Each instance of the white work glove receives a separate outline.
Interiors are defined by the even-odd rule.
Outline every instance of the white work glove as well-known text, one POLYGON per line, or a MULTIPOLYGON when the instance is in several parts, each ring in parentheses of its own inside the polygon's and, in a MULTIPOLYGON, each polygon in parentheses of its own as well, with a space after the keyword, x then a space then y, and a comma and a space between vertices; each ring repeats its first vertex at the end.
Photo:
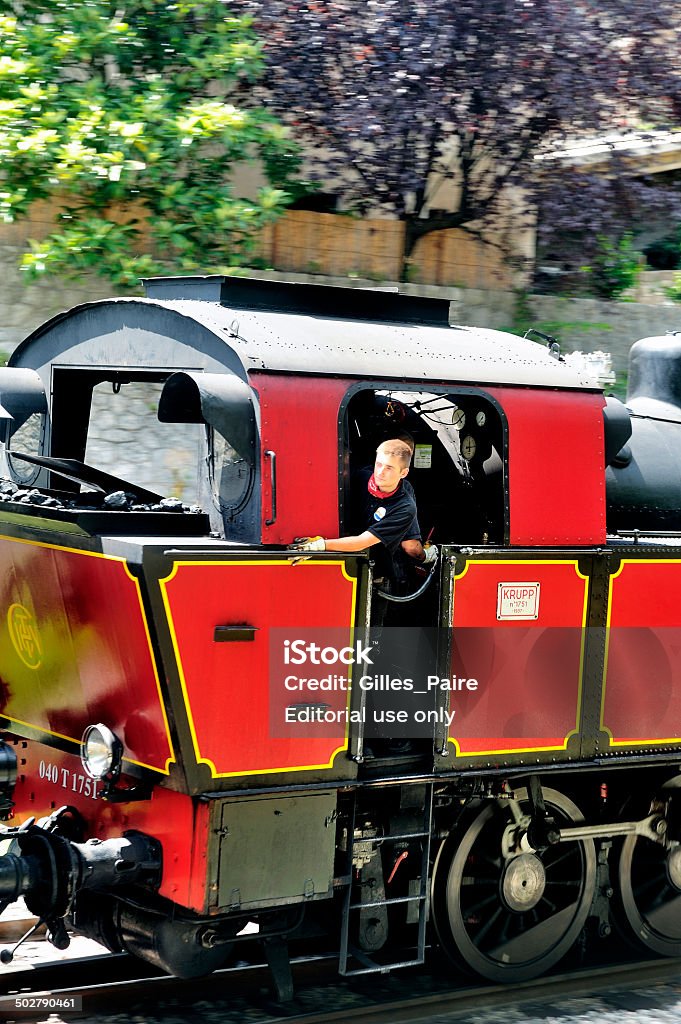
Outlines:
POLYGON ((425 565, 436 562, 439 554, 438 547, 433 544, 426 544, 424 548, 425 553, 425 557, 422 564, 425 565))
POLYGON ((318 551, 326 551, 325 539, 320 536, 311 538, 307 537, 295 538, 294 542, 288 546, 288 550, 305 551, 313 552, 318 551))

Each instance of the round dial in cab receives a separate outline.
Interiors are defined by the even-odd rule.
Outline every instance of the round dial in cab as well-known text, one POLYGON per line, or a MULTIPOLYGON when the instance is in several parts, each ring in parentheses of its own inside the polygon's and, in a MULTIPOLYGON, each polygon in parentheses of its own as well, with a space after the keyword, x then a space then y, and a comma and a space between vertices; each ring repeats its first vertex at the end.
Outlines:
POLYGON ((457 431, 462 430, 464 426, 466 421, 466 417, 464 412, 461 408, 457 408, 453 411, 452 418, 452 424, 457 431))
POLYGON ((480 427, 485 426, 487 417, 485 411, 479 410, 476 414, 475 418, 476 424, 480 427))
POLYGON ((466 461, 470 461, 474 458, 476 451, 476 441, 472 435, 466 435, 461 442, 461 454, 466 461))

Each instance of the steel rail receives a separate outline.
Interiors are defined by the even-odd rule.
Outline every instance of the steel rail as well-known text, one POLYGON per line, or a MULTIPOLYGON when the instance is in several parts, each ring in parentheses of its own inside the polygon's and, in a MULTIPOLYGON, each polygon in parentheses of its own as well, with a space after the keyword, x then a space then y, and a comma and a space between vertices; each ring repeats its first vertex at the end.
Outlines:
MULTIPOLYGON (((337 955, 319 954, 291 959, 298 992, 293 1004, 282 1008, 262 996, 269 983, 269 972, 265 962, 228 967, 200 980, 202 1004, 215 1003, 215 1009, 226 1022, 242 1019, 243 1007, 237 1011, 234 1003, 246 999, 257 1012, 257 1006, 263 1007, 262 1021, 284 1020, 291 1024, 346 1024, 353 1020, 375 1024, 400 1024, 446 1013, 455 1015, 513 1004, 600 993, 678 980, 681 975, 681 959, 648 960, 572 970, 512 985, 479 984, 456 987, 419 969, 389 976, 389 985, 365 985, 361 996, 355 988, 348 1003, 348 981, 337 975, 337 955), (322 985, 318 1008, 302 1009, 312 1001, 308 994, 314 985, 322 985), (395 994, 403 986, 404 997, 395 994), (382 997, 381 988, 391 988, 382 997), (327 1009, 335 1001, 337 1008, 327 1009)), ((68 1020, 100 1013, 124 1012, 133 1004, 136 1014, 143 1013, 147 1002, 154 1010, 154 1019, 163 1020, 164 1014, 176 1021, 184 1009, 190 1011, 196 1000, 196 982, 170 977, 126 955, 108 955, 61 962, 26 972, 15 972, 13 991, 0 996, 0 1019, 31 1020, 25 1012, 15 1010, 16 995, 64 996, 77 993, 83 996, 83 1014, 69 1012, 68 1020), (96 967, 91 982, 86 975, 96 967)), ((259 1024, 251 1009, 248 1016, 252 1024, 259 1024)))

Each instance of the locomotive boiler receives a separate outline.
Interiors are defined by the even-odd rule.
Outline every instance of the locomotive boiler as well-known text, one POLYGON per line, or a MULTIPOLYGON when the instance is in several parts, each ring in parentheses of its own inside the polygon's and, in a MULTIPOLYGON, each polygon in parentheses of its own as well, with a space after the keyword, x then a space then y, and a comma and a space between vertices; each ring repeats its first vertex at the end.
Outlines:
POLYGON ((298 938, 324 933, 336 944, 341 974, 371 973, 423 961, 432 939, 458 967, 496 981, 529 979, 560 961, 584 934, 596 943, 615 927, 627 939, 661 955, 681 955, 681 502, 677 437, 681 427, 681 354, 677 337, 639 342, 632 351, 631 396, 623 405, 539 344, 504 333, 449 325, 448 303, 387 292, 211 277, 148 280, 146 297, 87 303, 49 320, 19 346, 0 375, 5 477, 0 483, 0 842, 0 909, 23 896, 58 947, 69 942, 67 927, 189 978, 225 964, 236 941, 262 942, 281 998, 291 993, 287 951, 298 938), (422 530, 441 550, 431 577, 415 576, 377 635, 371 624, 377 589, 370 554, 300 553, 288 549, 294 537, 350 533, 357 476, 383 439, 408 432, 414 441, 413 482, 422 530))

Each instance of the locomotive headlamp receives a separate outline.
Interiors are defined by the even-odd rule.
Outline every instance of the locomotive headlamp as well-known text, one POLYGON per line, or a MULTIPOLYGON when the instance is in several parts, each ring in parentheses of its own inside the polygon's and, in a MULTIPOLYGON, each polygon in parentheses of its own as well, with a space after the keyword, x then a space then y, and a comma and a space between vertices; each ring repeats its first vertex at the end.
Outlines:
POLYGON ((82 763, 85 770, 90 777, 98 781, 107 778, 112 779, 117 777, 120 772, 123 748, 122 743, 108 727, 102 724, 87 726, 82 738, 80 753, 82 763))

